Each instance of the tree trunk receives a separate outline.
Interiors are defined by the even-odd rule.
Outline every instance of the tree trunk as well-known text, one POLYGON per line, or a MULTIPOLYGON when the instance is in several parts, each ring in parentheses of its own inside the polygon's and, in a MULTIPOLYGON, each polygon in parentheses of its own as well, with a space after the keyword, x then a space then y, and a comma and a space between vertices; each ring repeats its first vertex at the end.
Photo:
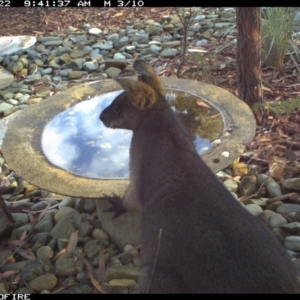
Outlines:
POLYGON ((253 108, 254 103, 262 103, 261 69, 261 11, 260 7, 236 7, 236 18, 238 35, 237 36, 237 62, 238 70, 237 74, 238 92, 239 97, 247 103, 252 108, 257 121, 260 124, 263 120, 263 112, 262 107, 258 108, 253 108))

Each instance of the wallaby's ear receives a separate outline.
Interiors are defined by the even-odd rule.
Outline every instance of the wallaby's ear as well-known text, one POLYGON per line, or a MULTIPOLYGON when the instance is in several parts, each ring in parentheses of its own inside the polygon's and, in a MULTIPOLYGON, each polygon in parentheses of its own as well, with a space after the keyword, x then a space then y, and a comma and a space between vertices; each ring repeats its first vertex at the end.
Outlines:
POLYGON ((141 110, 144 110, 152 107, 157 101, 157 96, 154 90, 149 86, 142 82, 130 80, 131 79, 121 78, 114 78, 122 87, 127 94, 129 99, 135 107, 141 110))
POLYGON ((133 68, 142 75, 138 76, 138 80, 145 83, 153 88, 156 92, 161 94, 162 95, 166 94, 165 93, 164 88, 161 81, 159 77, 155 72, 152 67, 143 60, 142 59, 138 59, 134 61, 133 68))

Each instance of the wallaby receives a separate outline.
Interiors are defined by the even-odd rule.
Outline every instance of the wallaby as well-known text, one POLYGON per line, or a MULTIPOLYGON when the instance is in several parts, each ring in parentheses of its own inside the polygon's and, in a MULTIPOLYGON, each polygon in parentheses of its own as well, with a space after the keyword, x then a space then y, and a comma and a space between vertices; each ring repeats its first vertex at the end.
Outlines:
POLYGON ((113 206, 106 211, 113 211, 115 218, 127 210, 137 209, 141 208, 142 217, 142 263, 139 287, 140 293, 294 293, 298 291, 297 275, 294 267, 285 250, 259 218, 253 216, 232 196, 199 156, 187 131, 177 119, 164 96, 163 85, 153 69, 143 60, 137 59, 132 67, 141 74, 136 81, 124 78, 115 79, 125 89, 99 116, 106 127, 128 129, 134 131, 130 149, 130 184, 123 198, 116 195, 108 197, 113 206))

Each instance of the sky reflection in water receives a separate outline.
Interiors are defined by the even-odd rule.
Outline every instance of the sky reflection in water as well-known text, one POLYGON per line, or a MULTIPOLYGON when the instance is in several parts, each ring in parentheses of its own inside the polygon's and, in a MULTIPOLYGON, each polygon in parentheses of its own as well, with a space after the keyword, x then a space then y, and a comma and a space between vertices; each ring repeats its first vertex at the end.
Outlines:
MULTIPOLYGON (((115 130, 105 127, 98 117, 103 109, 107 107, 122 91, 116 91, 101 95, 79 103, 67 110, 60 113, 49 122, 44 128, 41 139, 41 143, 43 151, 47 159, 54 165, 77 175, 90 178, 108 179, 115 178, 129 178, 129 150, 132 133, 131 131, 120 129, 115 130)), ((208 140, 197 137, 194 142, 196 146, 198 153, 202 154, 211 148, 211 144, 208 140)))

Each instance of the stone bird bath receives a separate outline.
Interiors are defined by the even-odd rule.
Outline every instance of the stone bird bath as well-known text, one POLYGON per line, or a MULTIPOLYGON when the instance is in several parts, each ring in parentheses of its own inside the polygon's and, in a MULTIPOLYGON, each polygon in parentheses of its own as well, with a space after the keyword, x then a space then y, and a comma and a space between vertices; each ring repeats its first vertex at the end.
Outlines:
MULTIPOLYGON (((98 215, 103 227, 118 246, 122 247, 127 243, 134 245, 139 245, 139 213, 126 213, 111 223, 111 213, 101 213, 109 205, 105 199, 100 200, 103 195, 112 193, 123 194, 128 184, 128 160, 131 135, 129 131, 114 130, 106 128, 99 119, 99 114, 116 96, 120 90, 119 84, 112 80, 106 80, 102 82, 77 86, 69 89, 24 110, 10 120, 3 141, 2 150, 8 166, 27 181, 39 187, 64 195, 78 197, 99 199, 97 203, 98 215), (123 241, 115 239, 116 234, 125 237, 123 241), (88 106, 85 101, 90 101, 88 106)), ((245 103, 225 90, 215 86, 195 81, 171 78, 162 78, 167 92, 167 98, 178 114, 179 118, 192 134, 197 150, 213 172, 217 172, 230 164, 243 153, 246 144, 250 142, 254 136, 256 123, 251 111, 245 103), (217 140, 221 141, 214 147, 211 142, 217 140)))

